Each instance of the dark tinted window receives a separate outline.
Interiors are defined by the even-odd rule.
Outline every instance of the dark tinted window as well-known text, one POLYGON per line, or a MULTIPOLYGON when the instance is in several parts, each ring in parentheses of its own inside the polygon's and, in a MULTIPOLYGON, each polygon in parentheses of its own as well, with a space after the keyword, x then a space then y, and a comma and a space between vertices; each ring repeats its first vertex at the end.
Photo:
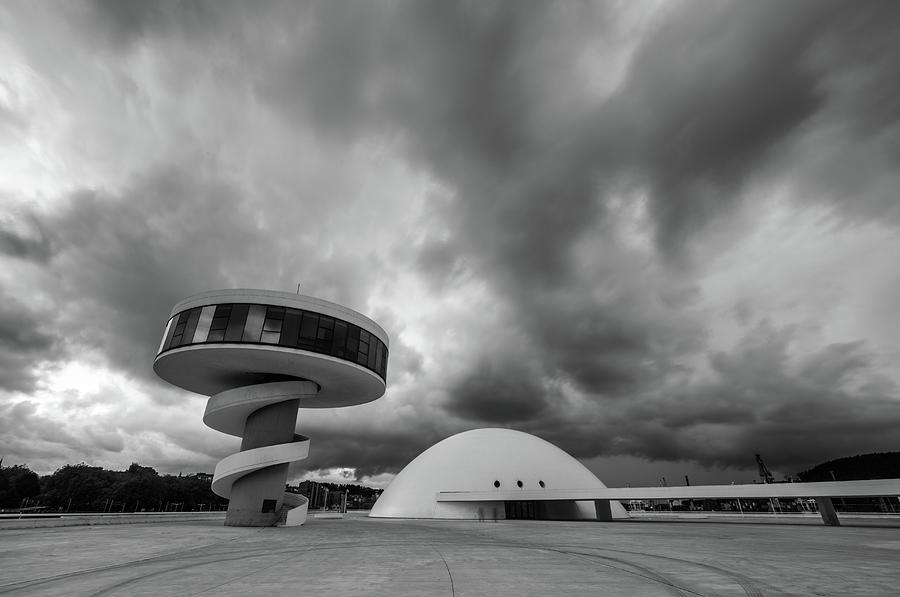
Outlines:
POLYGON ((371 343, 369 351, 368 358, 366 365, 370 370, 376 370, 375 367, 377 349, 376 345, 381 343, 373 336, 370 341, 371 343))
POLYGON ((212 323, 210 328, 211 330, 216 329, 225 330, 232 310, 232 305, 228 304, 229 305, 218 305, 216 308, 212 323))
POLYGON ((316 343, 316 351, 327 354, 331 353, 333 334, 333 330, 329 327, 323 326, 320 321, 320 325, 318 329, 316 343))
MULTIPOLYGON (((358 350, 361 357, 367 357, 369 350, 369 344, 368 333, 364 330, 360 330, 360 338, 358 346, 358 350)), ((361 362, 365 363, 365 359, 361 362)))
POLYGON ((357 362, 361 365, 366 366, 368 360, 369 342, 369 333, 366 331, 360 328, 360 338, 358 346, 358 353, 357 362))
POLYGON ((313 348, 315 344, 319 315, 314 313, 304 312, 301 327, 299 345, 306 348, 313 348))
POLYGON ((332 350, 331 354, 338 357, 343 358, 346 353, 345 349, 347 336, 348 324, 341 321, 336 321, 334 329, 333 342, 332 350))
MULTIPOLYGON (((284 307, 273 306, 269 306, 266 310, 266 318, 267 326, 269 321, 279 321, 283 319, 285 311, 284 307)), ((266 327, 265 330, 268 331, 274 331, 266 327)))
POLYGON ((232 305, 217 305, 207 338, 207 342, 223 341, 228 322, 232 309, 232 305))
POLYGON ((282 331, 279 344, 285 346, 296 347, 298 342, 301 318, 302 315, 300 311, 295 309, 287 309, 284 316, 282 331))
POLYGON ((345 357, 349 360, 353 361, 357 361, 360 328, 354 325, 348 325, 348 334, 345 357))
POLYGON ((178 319, 175 326, 171 344, 172 348, 179 346, 181 343, 184 331, 189 314, 189 310, 179 314, 178 319))
POLYGON ((191 343, 198 323, 202 307, 198 307, 190 310, 188 313, 188 318, 184 330, 181 342, 181 344, 187 344, 191 343))
POLYGON ((235 304, 232 308, 231 314, 225 334, 224 340, 227 342, 238 342, 241 340, 249 309, 249 305, 243 304, 235 304))

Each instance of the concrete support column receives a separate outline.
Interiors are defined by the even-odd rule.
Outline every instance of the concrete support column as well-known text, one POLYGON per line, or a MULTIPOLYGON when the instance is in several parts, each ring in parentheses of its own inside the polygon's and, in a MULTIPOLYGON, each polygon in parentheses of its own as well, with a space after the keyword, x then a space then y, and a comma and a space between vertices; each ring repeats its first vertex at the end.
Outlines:
MULTIPOLYGON (((267 526, 274 523, 282 503, 289 465, 285 463, 266 467, 239 478, 232 487, 228 509, 225 522, 225 526, 267 526)), ((245 422, 241 448, 241 452, 263 447, 293 442, 300 399, 290 399, 262 407, 249 415, 245 422)))
POLYGON ((595 507, 597 519, 599 521, 613 521, 611 510, 610 500, 594 500, 595 507))
POLYGON ((833 505, 832 499, 829 497, 817 497, 816 499, 817 507, 825 525, 832 526, 840 526, 840 522, 833 505))

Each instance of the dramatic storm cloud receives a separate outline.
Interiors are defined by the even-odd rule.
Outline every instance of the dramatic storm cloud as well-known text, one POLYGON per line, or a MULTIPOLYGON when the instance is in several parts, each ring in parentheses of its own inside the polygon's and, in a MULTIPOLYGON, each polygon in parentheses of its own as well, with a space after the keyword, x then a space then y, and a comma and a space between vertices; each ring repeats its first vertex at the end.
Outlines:
POLYGON ((895 38, 900 6, 887 2, 646 2, 130 2, 4 3, 0 17, 0 456, 45 472, 72 461, 122 468, 134 461, 169 472, 208 470, 238 442, 202 426, 203 400, 158 381, 151 365, 170 308, 191 293, 225 287, 293 289, 348 305, 378 320, 392 337, 387 394, 372 404, 331 411, 301 411, 299 429, 313 438, 310 458, 296 472, 384 482, 421 450, 452 433, 491 425, 537 433, 583 460, 610 483, 653 483, 658 475, 750 480, 755 452, 784 475, 837 456, 900 449, 900 325, 896 305, 900 304, 900 59, 895 38))

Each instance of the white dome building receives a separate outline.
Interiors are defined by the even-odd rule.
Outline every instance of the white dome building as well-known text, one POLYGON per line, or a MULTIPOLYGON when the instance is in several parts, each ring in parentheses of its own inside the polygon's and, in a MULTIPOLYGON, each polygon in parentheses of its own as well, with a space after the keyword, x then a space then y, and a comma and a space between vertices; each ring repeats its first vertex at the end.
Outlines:
MULTIPOLYGON (((561 490, 606 488, 604 484, 580 462, 556 446, 533 435, 509 429, 488 428, 463 432, 443 440, 420 454, 397 475, 375 504, 369 516, 381 518, 472 519, 478 520, 514 518, 572 520, 578 519, 597 520, 597 513, 593 501, 523 499, 514 501, 508 500, 509 490, 535 490, 561 490), (459 502, 437 501, 437 492, 492 491, 498 491, 498 500, 474 502, 459 502)), ((627 514, 619 503, 611 502, 611 515, 616 518, 626 518, 627 514)))

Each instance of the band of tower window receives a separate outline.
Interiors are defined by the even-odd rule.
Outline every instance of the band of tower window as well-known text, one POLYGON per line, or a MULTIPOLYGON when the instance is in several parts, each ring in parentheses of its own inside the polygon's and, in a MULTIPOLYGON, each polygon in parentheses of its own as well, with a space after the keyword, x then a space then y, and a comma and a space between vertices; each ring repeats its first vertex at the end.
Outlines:
POLYGON ((256 304, 235 303, 202 306, 175 314, 168 322, 158 354, 183 346, 216 343, 243 343, 275 345, 325 354, 363 366, 385 379, 388 351, 386 345, 377 337, 359 326, 328 315, 287 307, 256 304))

